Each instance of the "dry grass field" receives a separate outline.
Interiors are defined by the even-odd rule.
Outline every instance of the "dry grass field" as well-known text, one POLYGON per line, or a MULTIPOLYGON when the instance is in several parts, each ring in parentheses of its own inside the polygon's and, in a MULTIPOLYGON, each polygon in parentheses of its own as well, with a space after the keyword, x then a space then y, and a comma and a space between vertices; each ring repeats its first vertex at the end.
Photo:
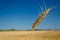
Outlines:
POLYGON ((32 38, 31 35, 31 31, 5 31, 1 32, 0 30, 0 40, 30 40, 31 37, 32 39, 33 40, 60 40, 60 31, 33 31, 32 34, 32 38))

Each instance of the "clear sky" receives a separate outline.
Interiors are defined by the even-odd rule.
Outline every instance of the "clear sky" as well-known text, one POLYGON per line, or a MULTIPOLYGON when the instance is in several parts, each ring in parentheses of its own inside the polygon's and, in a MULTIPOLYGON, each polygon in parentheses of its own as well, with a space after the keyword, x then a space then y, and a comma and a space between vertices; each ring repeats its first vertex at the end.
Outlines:
POLYGON ((12 28, 17 29, 23 30, 26 29, 31 29, 33 24, 35 21, 39 16, 40 13, 41 15, 41 9, 40 8, 43 4, 44 6, 44 1, 45 1, 46 5, 46 8, 54 7, 53 8, 45 18, 41 23, 42 24, 38 24, 40 25, 36 28, 39 29, 60 29, 60 0, 46 0, 42 1, 44 0, 0 0, 0 29, 14 29, 12 28))

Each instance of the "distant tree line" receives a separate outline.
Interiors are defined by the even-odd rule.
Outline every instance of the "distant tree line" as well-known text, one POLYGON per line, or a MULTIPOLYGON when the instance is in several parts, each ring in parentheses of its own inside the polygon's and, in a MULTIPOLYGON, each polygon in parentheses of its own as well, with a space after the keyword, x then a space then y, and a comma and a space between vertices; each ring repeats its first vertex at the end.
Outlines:
MULTIPOLYGON (((7 30, 0 29, 0 31, 33 31, 31 29, 23 30, 11 29, 5 29, 7 30)), ((35 29, 35 31, 53 31, 50 29, 35 29)))
POLYGON ((16 31, 16 29, 5 29, 7 30, 0 29, 0 31, 16 31))

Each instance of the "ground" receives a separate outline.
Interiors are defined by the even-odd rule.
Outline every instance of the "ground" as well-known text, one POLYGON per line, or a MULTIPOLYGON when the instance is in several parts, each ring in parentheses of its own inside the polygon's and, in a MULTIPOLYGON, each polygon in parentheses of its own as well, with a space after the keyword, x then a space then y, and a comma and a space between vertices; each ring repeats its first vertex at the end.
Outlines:
POLYGON ((0 31, 0 40, 60 40, 60 31, 32 31, 34 32, 30 31, 0 31))

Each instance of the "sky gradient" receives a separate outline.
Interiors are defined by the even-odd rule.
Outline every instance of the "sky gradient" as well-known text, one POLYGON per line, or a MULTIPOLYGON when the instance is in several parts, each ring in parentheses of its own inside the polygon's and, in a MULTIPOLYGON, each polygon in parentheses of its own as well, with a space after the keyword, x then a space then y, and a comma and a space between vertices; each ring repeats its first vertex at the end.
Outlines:
POLYGON ((33 24, 39 16, 40 13, 41 15, 41 11, 40 7, 43 6, 44 6, 44 1, 45 1, 46 5, 46 7, 47 9, 51 7, 52 7, 52 9, 49 13, 44 19, 41 23, 42 24, 38 24, 40 25, 36 28, 39 29, 60 29, 60 0, 46 0, 42 1, 44 0, 0 0, 0 29, 17 29, 22 30, 27 29, 31 29, 33 24))

